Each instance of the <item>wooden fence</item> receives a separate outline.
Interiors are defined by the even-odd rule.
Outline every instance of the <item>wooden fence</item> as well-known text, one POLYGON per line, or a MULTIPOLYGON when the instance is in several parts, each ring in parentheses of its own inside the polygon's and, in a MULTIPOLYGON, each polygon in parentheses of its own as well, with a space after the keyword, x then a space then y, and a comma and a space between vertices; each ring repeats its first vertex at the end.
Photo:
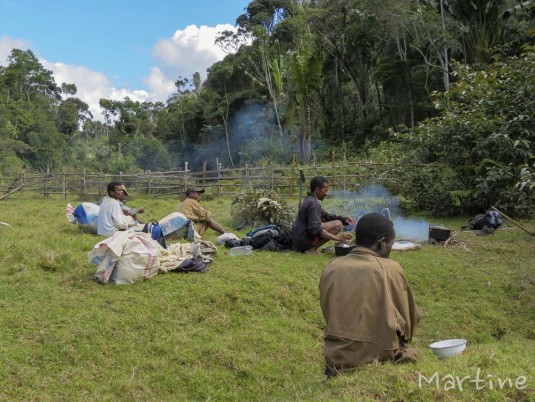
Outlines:
POLYGON ((80 172, 53 172, 49 170, 45 173, 31 173, 23 171, 16 177, 0 177, 0 199, 17 196, 23 198, 27 196, 61 197, 65 200, 68 196, 77 195, 90 199, 105 195, 107 183, 114 180, 122 181, 130 192, 157 196, 161 195, 184 194, 185 189, 190 186, 199 186, 206 189, 207 194, 222 195, 235 195, 245 188, 261 188, 275 190, 285 195, 296 195, 301 187, 300 170, 306 178, 302 188, 304 194, 308 189, 310 177, 321 175, 329 178, 331 185, 331 194, 341 191, 354 191, 360 187, 374 183, 384 184, 395 193, 400 184, 401 174, 408 171, 414 171, 428 165, 402 165, 390 163, 376 163, 354 162, 334 163, 330 165, 312 166, 299 166, 295 165, 286 167, 273 166, 251 167, 246 165, 240 168, 223 168, 218 164, 217 170, 206 170, 206 162, 201 171, 189 170, 187 162, 183 170, 156 172, 108 174, 84 171, 80 172))

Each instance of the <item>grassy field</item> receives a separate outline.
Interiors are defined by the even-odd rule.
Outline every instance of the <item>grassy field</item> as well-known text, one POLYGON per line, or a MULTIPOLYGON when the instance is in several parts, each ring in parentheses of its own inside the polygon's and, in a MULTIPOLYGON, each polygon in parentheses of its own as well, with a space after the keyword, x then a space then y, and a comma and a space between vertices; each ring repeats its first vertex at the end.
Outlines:
MULTIPOLYGON (((377 364, 327 381, 323 375, 322 336, 324 324, 319 305, 319 277, 331 255, 312 256, 295 253, 254 252, 250 257, 230 257, 222 246, 206 274, 161 274, 146 282, 128 286, 102 285, 91 280, 96 268, 87 262, 87 254, 98 240, 97 236, 82 233, 65 219, 65 201, 8 199, 0 202, 0 219, 13 227, 0 226, 0 400, 16 401, 251 400, 382 400, 386 401, 535 400, 535 239, 517 228, 500 228, 494 235, 478 237, 471 233, 458 233, 465 246, 451 245, 447 247, 426 245, 419 251, 393 252, 392 257, 403 265, 423 317, 413 342, 420 354, 420 362, 410 365, 377 364), (443 361, 438 360, 427 347, 432 341, 460 337, 469 340, 466 354, 443 361)), ((145 218, 159 218, 174 210, 177 199, 131 197, 130 206, 146 206, 145 218)), ((231 227, 230 199, 205 202, 225 226, 231 227)), ((428 219, 458 229, 468 217, 448 220, 428 219)), ((535 232, 535 222, 521 222, 535 232)), ((215 243, 216 233, 204 236, 215 243)), ((233 232, 242 237, 246 231, 233 232)), ((70 200, 75 207, 80 201, 70 200)))

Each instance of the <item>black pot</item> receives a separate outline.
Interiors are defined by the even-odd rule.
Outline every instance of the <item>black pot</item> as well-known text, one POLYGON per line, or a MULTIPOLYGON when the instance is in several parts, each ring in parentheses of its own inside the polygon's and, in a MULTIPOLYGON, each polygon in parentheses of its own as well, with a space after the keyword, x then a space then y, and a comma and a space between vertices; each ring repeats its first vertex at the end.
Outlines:
POLYGON ((336 243, 334 247, 335 249, 335 255, 338 256, 343 256, 348 254, 355 246, 356 245, 350 245, 343 243, 336 243))
POLYGON ((447 228, 443 226, 431 226, 430 224, 429 229, 429 241, 441 242, 445 241, 451 237, 452 230, 447 228))

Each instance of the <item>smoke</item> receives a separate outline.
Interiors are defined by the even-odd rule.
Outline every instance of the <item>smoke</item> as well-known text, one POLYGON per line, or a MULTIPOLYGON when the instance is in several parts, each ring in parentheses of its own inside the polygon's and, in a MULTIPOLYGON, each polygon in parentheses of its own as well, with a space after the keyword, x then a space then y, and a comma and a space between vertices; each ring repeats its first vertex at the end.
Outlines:
POLYGON ((287 140, 288 133, 284 132, 284 142, 281 137, 276 120, 274 110, 271 104, 256 101, 244 103, 238 111, 229 117, 227 128, 228 132, 229 144, 227 142, 223 121, 216 125, 204 127, 200 139, 197 143, 189 145, 183 156, 185 162, 188 162, 190 170, 202 167, 203 162, 207 161, 208 169, 215 169, 217 160, 225 169, 231 166, 228 148, 230 148, 233 164, 237 167, 242 166, 246 163, 256 164, 264 160, 286 163, 290 161, 292 154, 288 151, 291 147, 287 140))
POLYGON ((330 189, 330 200, 326 200, 326 210, 340 215, 351 216, 358 220, 358 218, 368 213, 377 212, 389 217, 393 221, 397 239, 403 240, 422 241, 427 241, 429 233, 429 224, 425 220, 418 218, 404 217, 400 208, 400 200, 391 194, 390 191, 380 184, 373 184, 357 191, 336 191, 336 189, 330 189))
POLYGON ((429 225, 427 221, 422 220, 407 218, 407 219, 398 216, 392 219, 396 233, 396 238, 402 240, 406 240, 419 241, 423 242, 428 240, 429 232, 429 225))

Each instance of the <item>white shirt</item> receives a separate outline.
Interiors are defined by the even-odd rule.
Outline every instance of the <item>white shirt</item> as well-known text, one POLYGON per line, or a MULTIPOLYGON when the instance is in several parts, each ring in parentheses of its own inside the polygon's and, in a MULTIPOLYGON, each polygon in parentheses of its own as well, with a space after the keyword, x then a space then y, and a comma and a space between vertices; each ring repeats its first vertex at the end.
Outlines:
POLYGON ((97 234, 104 236, 111 236, 119 230, 124 230, 129 228, 129 222, 122 211, 120 201, 106 195, 102 200, 99 211, 97 229, 97 234))

